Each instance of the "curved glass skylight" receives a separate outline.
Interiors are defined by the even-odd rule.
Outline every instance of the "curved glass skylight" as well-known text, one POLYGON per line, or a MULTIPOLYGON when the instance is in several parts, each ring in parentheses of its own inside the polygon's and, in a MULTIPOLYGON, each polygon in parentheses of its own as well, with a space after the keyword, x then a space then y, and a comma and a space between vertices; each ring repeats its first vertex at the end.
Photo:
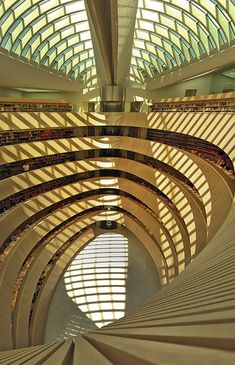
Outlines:
POLYGON ((130 75, 131 80, 144 83, 165 71, 174 69, 190 62, 207 56, 231 44, 235 37, 235 10, 234 1, 212 0, 139 0, 134 37, 130 75))
MULTIPOLYGON (((235 37, 235 0, 138 0, 130 70, 129 76, 130 80, 143 84, 160 75, 207 57, 233 44, 235 37)), ((100 60, 95 61, 93 46, 88 18, 85 4, 85 0, 2 0, 0 4, 0 47, 27 60, 32 61, 56 71, 68 78, 82 82, 90 90, 96 88, 98 79, 104 80, 102 76, 97 74, 96 64, 102 74, 102 69, 100 60)), ((118 0, 119 15, 113 21, 118 24, 118 38, 117 47, 123 46, 128 38, 129 23, 125 21, 129 13, 134 19, 136 7, 126 6, 124 1, 118 0)), ((105 46, 112 50, 115 60, 115 45, 107 41, 105 46)), ((95 21, 94 33, 98 32, 100 17, 96 16, 95 21)), ((125 48, 125 54, 132 51, 128 41, 129 50, 125 48)), ((125 77, 128 77, 128 67, 125 67, 126 71, 125 77)))
POLYGON ((3 0, 0 5, 0 46, 9 51, 28 60, 34 61, 41 65, 47 66, 55 70, 63 73, 67 76, 77 80, 81 80, 86 83, 96 76, 95 60, 85 5, 83 0, 72 1, 70 0, 8 0, 3 0))
POLYGON ((64 275, 65 285, 67 293, 78 306, 81 311, 99 327, 101 327, 118 319, 125 315, 126 299, 126 284, 128 264, 128 242, 127 238, 120 234, 112 233, 106 233, 100 235, 84 248, 73 261, 64 275))

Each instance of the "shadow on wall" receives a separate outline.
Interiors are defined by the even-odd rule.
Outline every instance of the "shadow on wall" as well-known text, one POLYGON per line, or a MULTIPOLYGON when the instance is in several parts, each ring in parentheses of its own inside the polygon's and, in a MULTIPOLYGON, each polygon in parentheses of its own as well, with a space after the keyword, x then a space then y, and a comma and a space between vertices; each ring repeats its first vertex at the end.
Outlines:
POLYGON ((67 294, 65 287, 63 275, 60 280, 56 288, 49 308, 47 322, 46 324, 44 342, 46 343, 51 342, 57 340, 68 338, 75 337, 89 330, 97 329, 96 325, 83 313, 67 294))
POLYGON ((154 294, 160 290, 160 278, 158 272, 154 263, 150 255, 147 251, 143 245, 132 233, 125 229, 126 233, 129 242, 128 249, 128 255, 129 259, 127 280, 126 297, 126 314, 135 309, 142 304, 147 300, 154 294))

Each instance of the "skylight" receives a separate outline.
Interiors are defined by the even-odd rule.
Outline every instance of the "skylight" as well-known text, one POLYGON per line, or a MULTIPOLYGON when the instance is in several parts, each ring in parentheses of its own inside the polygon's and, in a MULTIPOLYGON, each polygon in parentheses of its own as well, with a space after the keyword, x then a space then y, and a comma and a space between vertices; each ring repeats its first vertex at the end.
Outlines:
MULTIPOLYGON (((131 53, 132 46, 132 56, 125 66, 125 72, 119 70, 121 63, 117 68, 121 80, 129 76, 129 79, 143 85, 152 79, 186 66, 190 63, 200 60, 233 45, 235 36, 235 0, 138 0, 138 7, 130 5, 133 3, 118 0, 119 15, 115 21, 118 25, 117 41, 117 51, 107 41, 108 53, 118 51, 121 60, 122 49, 128 40, 128 45, 122 53, 126 55, 131 53), (131 46, 132 32, 129 40, 129 31, 134 28, 134 20, 135 26, 133 41, 131 46), (133 22, 127 21, 129 15, 133 22)), ((61 76, 78 81, 86 88, 99 84, 98 80, 103 80, 102 60, 95 60, 93 45, 88 17, 84 0, 2 0, 0 4, 0 47, 24 59, 58 72, 61 76), (97 76, 97 64, 99 71, 97 76)), ((100 17, 96 16, 97 23, 94 30, 94 34, 98 32, 100 17)), ((96 51, 96 56, 102 59, 102 54, 96 51)), ((97 45, 97 36, 94 41, 97 45)))
POLYGON ((68 295, 78 306, 81 311, 99 327, 106 325, 125 315, 126 299, 126 284, 128 265, 128 242, 127 238, 120 234, 112 233, 107 233, 100 235, 84 248, 73 261, 64 275, 65 285, 68 295))
POLYGON ((96 69, 93 48, 85 4, 83 0, 72 1, 66 0, 45 0, 41 1, 37 0, 24 0, 14 1, 4 0, 0 5, 0 37, 1 41, 0 46, 9 51, 30 61, 34 61, 40 65, 48 66, 56 71, 64 73, 68 77, 86 82, 96 73, 96 69))
POLYGON ((200 0, 196 1, 192 0, 139 0, 137 12, 132 55, 130 74, 137 82, 144 83, 150 79, 155 77, 163 72, 170 71, 175 67, 180 67, 187 63, 218 51, 223 47, 230 45, 234 39, 233 28, 234 30, 234 19, 231 14, 235 12, 234 4, 232 0, 228 1, 226 5, 224 1, 207 0, 209 1, 200 0), (148 59, 140 64, 136 57, 144 58, 144 52, 148 52, 148 59), (137 56, 137 49, 139 49, 139 55, 137 56), (152 64, 155 68, 150 68, 152 64))

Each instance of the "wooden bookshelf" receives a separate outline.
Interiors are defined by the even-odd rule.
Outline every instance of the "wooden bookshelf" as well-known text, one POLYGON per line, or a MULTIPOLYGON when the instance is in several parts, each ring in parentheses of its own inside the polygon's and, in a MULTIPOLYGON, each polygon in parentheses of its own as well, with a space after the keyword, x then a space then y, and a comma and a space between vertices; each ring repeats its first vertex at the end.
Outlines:
POLYGON ((75 137, 75 129, 73 128, 61 128, 59 129, 46 129, 42 130, 36 129, 38 130, 20 131, 16 131, 0 132, 0 146, 18 144, 23 143, 27 143, 46 140, 58 139, 67 138, 71 138, 75 137))
POLYGON ((206 96, 191 97, 177 98, 172 98, 158 99, 152 100, 152 103, 149 108, 149 111, 158 112, 173 112, 171 111, 180 112, 235 112, 235 93, 228 93, 218 94, 206 96))
POLYGON ((40 100, 34 99, 36 100, 28 99, 19 99, 5 98, 1 97, 0 100, 0 112, 41 112, 39 111, 48 112, 68 112, 72 111, 72 107, 69 103, 62 100, 40 100))

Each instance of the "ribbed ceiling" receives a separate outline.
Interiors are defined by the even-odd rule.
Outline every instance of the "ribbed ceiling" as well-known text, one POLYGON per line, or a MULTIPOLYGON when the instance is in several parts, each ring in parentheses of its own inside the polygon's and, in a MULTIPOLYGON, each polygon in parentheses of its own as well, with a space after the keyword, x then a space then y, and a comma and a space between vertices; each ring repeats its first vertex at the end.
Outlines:
POLYGON ((219 51, 228 46, 234 41, 235 33, 234 16, 235 12, 234 1, 225 1, 207 0, 209 1, 177 0, 158 1, 150 0, 140 0, 138 6, 132 54, 131 71, 133 79, 142 82, 148 81, 164 72, 169 71, 177 67, 182 67, 191 62, 197 61, 219 51))
MULTIPOLYGON (((48 67, 68 77, 82 82, 87 86, 92 86, 99 80, 108 83, 124 83, 128 80, 143 84, 168 72, 196 61, 203 59, 232 45, 235 37, 235 5, 233 0, 210 0, 206 1, 182 0, 178 1, 174 0, 143 0, 127 2, 122 1, 106 3, 105 8, 110 7, 110 11, 105 14, 105 23, 101 12, 98 16, 93 10, 92 3, 84 1, 56 0, 43 1, 35 0, 4 0, 0 5, 0 19, 1 33, 0 46, 6 50, 26 60, 34 61, 39 65, 48 67), (95 67, 107 53, 112 61, 109 73, 112 77, 104 77, 104 71, 107 66, 108 58, 104 63, 103 67, 95 67), (104 28, 104 32, 100 35, 98 29, 104 28), (99 50, 97 50, 97 38, 99 50)), ((94 3, 102 9, 104 3, 97 1, 94 3)))
POLYGON ((27 60, 34 61, 40 65, 47 66, 57 71, 64 73, 66 77, 70 77, 77 80, 83 80, 86 82, 96 74, 95 61, 90 31, 84 1, 52 0, 41 1, 35 0, 7 1, 2 2, 0 6, 1 22, 1 47, 27 60))

